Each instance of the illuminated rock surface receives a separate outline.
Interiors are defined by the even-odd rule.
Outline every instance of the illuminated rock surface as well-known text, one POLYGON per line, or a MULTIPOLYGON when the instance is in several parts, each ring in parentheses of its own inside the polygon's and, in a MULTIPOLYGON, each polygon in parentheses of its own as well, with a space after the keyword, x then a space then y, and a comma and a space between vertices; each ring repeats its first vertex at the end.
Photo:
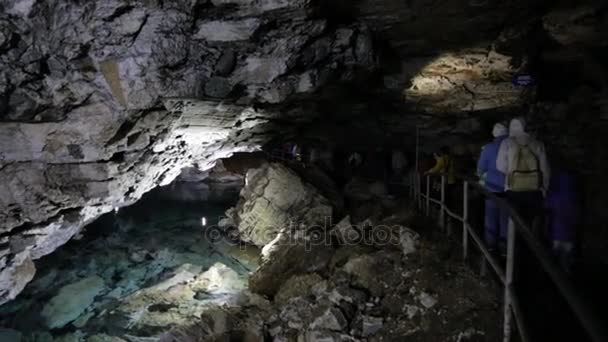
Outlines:
POLYGON ((259 247, 263 247, 275 239, 280 231, 292 229, 301 226, 322 226, 331 220, 332 214, 332 208, 330 202, 320 194, 317 189, 303 181, 298 175, 288 168, 278 163, 266 164, 259 168, 250 170, 246 176, 246 186, 241 194, 244 200, 239 202, 233 215, 238 228, 240 237, 243 241, 251 243, 259 247))

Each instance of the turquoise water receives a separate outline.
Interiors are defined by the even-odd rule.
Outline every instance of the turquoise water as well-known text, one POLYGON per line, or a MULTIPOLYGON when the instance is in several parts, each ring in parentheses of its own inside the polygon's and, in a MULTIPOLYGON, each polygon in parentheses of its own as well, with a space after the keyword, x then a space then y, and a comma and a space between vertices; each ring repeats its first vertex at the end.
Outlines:
POLYGON ((224 239, 211 239, 209 233, 227 207, 197 202, 180 202, 162 201, 147 197, 130 207, 105 215, 86 228, 80 240, 73 240, 50 255, 37 262, 38 271, 34 279, 17 299, 0 307, 0 326, 21 331, 26 337, 34 334, 57 337, 72 333, 81 337, 103 332, 117 336, 125 334, 140 336, 154 336, 173 327, 189 324, 196 321, 207 308, 222 304, 231 305, 246 288, 249 273, 258 267, 259 251, 255 248, 235 245, 224 239), (81 292, 66 296, 66 291, 81 292), (206 218, 206 226, 202 224, 202 217, 206 218))

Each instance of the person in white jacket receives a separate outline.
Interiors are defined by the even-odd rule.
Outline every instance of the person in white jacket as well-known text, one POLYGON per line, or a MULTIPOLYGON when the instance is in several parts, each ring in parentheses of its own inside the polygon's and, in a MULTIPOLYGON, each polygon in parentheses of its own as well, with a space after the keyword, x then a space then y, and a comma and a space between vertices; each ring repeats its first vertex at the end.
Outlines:
POLYGON ((541 213, 543 202, 543 196, 549 187, 550 171, 544 144, 527 133, 525 129, 525 122, 523 118, 516 118, 510 121, 509 137, 502 142, 498 152, 496 164, 497 170, 505 174, 505 186, 506 196, 518 211, 524 220, 533 225, 533 221, 541 213))

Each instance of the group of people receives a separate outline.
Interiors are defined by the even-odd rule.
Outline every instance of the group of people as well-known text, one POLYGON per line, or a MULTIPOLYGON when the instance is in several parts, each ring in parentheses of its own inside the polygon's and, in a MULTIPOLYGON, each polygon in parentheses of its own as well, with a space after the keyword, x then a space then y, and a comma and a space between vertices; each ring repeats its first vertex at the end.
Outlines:
MULTIPOLYGON (((558 164, 552 174, 544 144, 527 132, 524 119, 516 118, 510 121, 509 127, 502 123, 496 123, 492 129, 493 141, 483 146, 477 165, 477 175, 485 188, 500 197, 504 197, 535 230, 541 238, 545 238, 550 244, 553 251, 560 264, 568 271, 572 268, 576 227, 579 215, 579 201, 574 176, 558 164)), ((485 200, 484 236, 488 247, 498 253, 505 254, 508 226, 511 221, 507 212, 500 208, 492 198, 485 200)), ((447 173, 448 188, 455 183, 454 164, 446 147, 435 154, 435 166, 426 173, 447 173)))
MULTIPOLYGON (((574 253, 575 229, 579 219, 579 201, 574 176, 559 165, 554 165, 554 171, 551 170, 544 144, 526 131, 525 121, 521 118, 514 118, 508 126, 503 123, 495 123, 492 132, 494 139, 483 147, 477 163, 476 173, 484 187, 499 197, 503 197, 517 210, 521 217, 533 227, 538 235, 548 241, 561 264, 567 269, 571 267, 574 253)), ((344 156, 349 175, 364 173, 363 166, 370 164, 374 170, 381 169, 387 182, 396 177, 401 179, 408 165, 407 159, 400 149, 371 150, 365 157, 360 151, 350 151, 344 156)), ((507 212, 499 207, 493 199, 487 198, 485 202, 484 227, 484 236, 488 247, 497 253, 505 254, 508 226, 511 221, 507 212)), ((461 202, 456 200, 459 187, 456 187, 456 164, 447 147, 443 147, 434 154, 435 165, 426 171, 427 174, 446 174, 447 185, 446 198, 449 206, 457 211, 461 202)), ((332 156, 325 156, 322 151, 312 147, 303 148, 296 143, 285 143, 281 151, 285 157, 299 162, 313 163, 325 161, 330 164, 341 164, 332 156)), ((441 186, 435 182, 434 187, 441 186)))

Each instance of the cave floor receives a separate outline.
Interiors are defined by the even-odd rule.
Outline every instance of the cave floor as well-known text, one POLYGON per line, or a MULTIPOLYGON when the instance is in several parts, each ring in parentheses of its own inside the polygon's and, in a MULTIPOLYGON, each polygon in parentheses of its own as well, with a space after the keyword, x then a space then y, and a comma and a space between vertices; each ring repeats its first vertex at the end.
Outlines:
POLYGON ((207 227, 215 224, 226 208, 169 202, 144 203, 105 216, 88 227, 79 241, 74 240, 51 255, 38 262, 38 274, 18 298, 0 308, 0 326, 21 331, 28 340, 38 340, 53 336, 105 333, 115 335, 151 336, 174 327, 189 325, 197 320, 206 309, 220 305, 237 305, 246 287, 249 273, 257 268, 259 251, 254 248, 232 245, 224 239, 220 242, 211 242, 202 225, 201 218, 207 217, 207 227))

